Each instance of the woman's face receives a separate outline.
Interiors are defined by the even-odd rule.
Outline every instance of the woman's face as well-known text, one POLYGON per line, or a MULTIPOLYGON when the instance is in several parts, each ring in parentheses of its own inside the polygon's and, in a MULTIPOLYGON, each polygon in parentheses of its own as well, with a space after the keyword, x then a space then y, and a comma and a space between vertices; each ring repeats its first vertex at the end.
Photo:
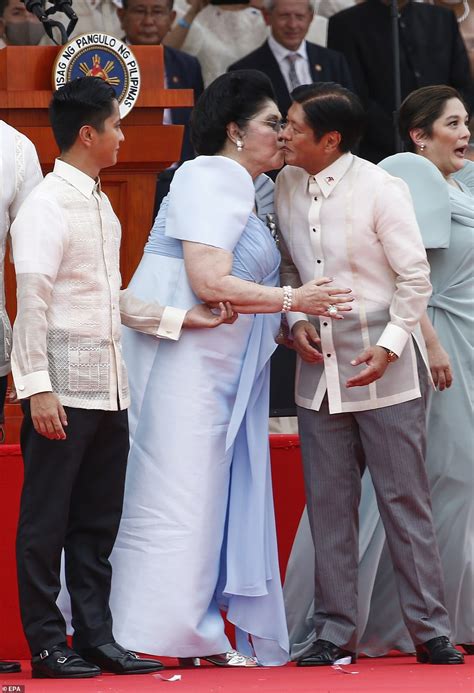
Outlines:
POLYGON ((452 98, 447 101, 440 117, 433 123, 431 136, 423 136, 414 140, 418 144, 423 143, 425 147, 420 153, 434 163, 445 177, 450 175, 463 168, 465 156, 469 142, 470 132, 467 126, 468 122, 468 115, 464 106, 458 98, 452 98))
POLYGON ((273 101, 268 101, 262 109, 246 123, 243 133, 243 149, 241 153, 241 162, 254 176, 267 171, 281 168, 284 162, 284 156, 280 137, 281 125, 281 115, 277 106, 273 101))

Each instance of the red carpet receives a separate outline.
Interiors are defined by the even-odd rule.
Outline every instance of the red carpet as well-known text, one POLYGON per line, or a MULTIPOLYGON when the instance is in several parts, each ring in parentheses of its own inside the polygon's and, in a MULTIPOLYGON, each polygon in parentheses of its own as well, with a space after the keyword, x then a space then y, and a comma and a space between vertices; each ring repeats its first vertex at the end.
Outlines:
MULTIPOLYGON (((386 693, 454 693, 460 691, 474 692, 474 656, 467 657, 465 666, 433 666, 416 664, 414 657, 395 656, 377 659, 363 658, 356 664, 339 671, 329 668, 297 668, 293 665, 271 669, 262 668, 249 670, 219 669, 208 664, 197 670, 167 669, 161 674, 167 678, 180 673, 181 680, 174 683, 166 682, 154 676, 123 676, 105 675, 98 678, 72 681, 31 680, 28 660, 23 662, 23 673, 0 677, 0 693, 145 693, 158 692, 185 693, 251 693, 255 691, 266 693, 386 693), (351 676, 346 671, 359 672, 351 676)), ((15 445, 0 446, 0 588, 0 659, 27 658, 28 653, 20 625, 18 609, 14 552, 14 541, 22 476, 22 463, 19 447, 15 445)), ((283 575, 304 502, 304 495, 297 436, 276 435, 271 437, 272 467, 281 570, 283 575)), ((163 660, 169 666, 176 666, 176 660, 163 660)))
MULTIPOLYGON (((15 550, 14 546, 20 495, 23 476, 23 466, 19 446, 12 444, 0 446, 0 625, 0 659, 26 659, 29 655, 27 645, 22 632, 19 614, 16 579, 15 550)), ((279 547, 280 568, 283 576, 295 533, 304 505, 304 494, 298 437, 289 435, 272 435, 270 439, 275 506, 279 547)), ((9 418, 7 430, 12 431, 13 427, 9 418)), ((49 498, 44 502, 52 502, 49 498)))
MULTIPOLYGON (((165 679, 180 673, 181 680, 173 683, 163 681, 155 675, 118 677, 113 675, 106 675, 93 679, 69 681, 32 680, 25 664, 25 673, 0 678, 0 690, 16 693, 24 693, 17 687, 23 683, 25 693, 160 693, 230 693, 353 693, 442 693, 473 692, 474 657, 467 657, 464 666, 434 666, 417 664, 413 657, 396 656, 377 659, 361 658, 357 664, 346 667, 341 671, 330 668, 297 668, 292 665, 280 668, 244 670, 222 669, 207 665, 195 670, 166 669, 161 674, 165 679), (343 672, 359 672, 351 675, 343 672)), ((174 660, 163 660, 171 666, 174 660)))

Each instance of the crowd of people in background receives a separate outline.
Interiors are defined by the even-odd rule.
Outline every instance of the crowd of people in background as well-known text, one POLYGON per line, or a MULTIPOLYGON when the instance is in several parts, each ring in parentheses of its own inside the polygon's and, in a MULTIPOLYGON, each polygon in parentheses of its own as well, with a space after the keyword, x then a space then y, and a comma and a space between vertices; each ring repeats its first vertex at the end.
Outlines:
MULTIPOLYGON (((21 444, 26 469, 17 542, 20 605, 36 678, 84 678, 101 673, 148 673, 162 668, 158 659, 139 658, 133 650, 178 658, 182 666, 193 666, 199 657, 219 666, 284 665, 290 656, 301 666, 325 666, 362 651, 374 656, 396 649, 415 653, 420 663, 462 664, 460 645, 472 655, 472 461, 466 438, 472 419, 472 255, 474 168, 468 118, 474 108, 474 0, 397 0, 402 108, 396 113, 390 0, 141 0, 76 0, 73 5, 79 19, 73 35, 102 30, 132 45, 164 45, 164 86, 194 90, 196 107, 165 109, 163 122, 185 125, 180 158, 157 179, 153 228, 129 288, 120 293, 119 254, 120 224, 97 181, 102 168, 114 165, 123 136, 114 89, 97 78, 81 78, 55 92, 49 111, 61 155, 43 182, 34 146, 9 126, 0 122, 0 155, 16 186, 3 194, 11 228, 18 289, 18 314, 13 337, 13 376, 24 414, 21 444), (307 504, 293 548, 284 589, 279 581, 267 435, 270 362, 278 340, 282 381, 292 373, 297 354, 296 396, 307 504), (89 309, 70 311, 76 284, 87 283, 89 309), (63 550, 70 603, 57 602, 63 550), (237 650, 231 649, 221 611, 235 624, 237 650), (41 512, 44 495, 53 491, 62 501, 41 512), (72 613, 73 647, 66 645, 66 614, 72 613), (75 334, 93 320, 95 333, 78 338, 75 334), (277 218, 278 246, 267 228, 277 218), (107 367, 107 379, 97 369, 97 359, 107 367), (354 199, 365 201, 356 214, 354 199), (397 154, 399 136, 406 151, 397 154)), ((0 47, 48 44, 41 24, 19 0, 0 0, 0 47)), ((0 352, 0 407, 3 411, 11 356, 0 352)), ((2 304, 3 345, 11 342, 11 329, 2 304)), ((0 672, 16 671, 16 663, 0 663, 0 672)), ((2 260, 9 227, 2 228, 2 260)))

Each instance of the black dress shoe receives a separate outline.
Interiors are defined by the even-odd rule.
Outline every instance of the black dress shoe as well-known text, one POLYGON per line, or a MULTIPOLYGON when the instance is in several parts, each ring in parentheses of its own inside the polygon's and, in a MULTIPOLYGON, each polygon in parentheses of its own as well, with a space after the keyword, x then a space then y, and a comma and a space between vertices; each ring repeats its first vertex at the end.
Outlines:
POLYGON ((357 659, 355 653, 343 649, 334 644, 329 641, 318 639, 312 644, 311 649, 299 658, 297 660, 297 666, 328 666, 332 665, 337 661, 343 658, 350 657, 353 664, 357 659))
POLYGON ((32 678, 88 678, 97 676, 101 674, 100 668, 92 664, 85 661, 75 652, 65 645, 53 646, 50 650, 44 650, 38 655, 32 658, 31 662, 32 670, 32 678))
POLYGON ((455 648, 446 636, 440 636, 431 639, 423 644, 416 646, 416 655, 417 661, 421 663, 438 664, 464 664, 464 655, 455 648))
POLYGON ((472 643, 462 643, 461 646, 465 651, 466 654, 470 655, 474 655, 474 644, 472 643))
POLYGON ((162 663, 154 659, 142 659, 135 653, 126 650, 117 643, 114 642, 109 644, 81 650, 81 654, 87 661, 98 665, 102 670, 118 674, 143 674, 155 672, 164 668, 162 663))
POLYGON ((0 661, 0 673, 5 674, 16 673, 21 671, 21 666, 19 662, 14 662, 0 661))

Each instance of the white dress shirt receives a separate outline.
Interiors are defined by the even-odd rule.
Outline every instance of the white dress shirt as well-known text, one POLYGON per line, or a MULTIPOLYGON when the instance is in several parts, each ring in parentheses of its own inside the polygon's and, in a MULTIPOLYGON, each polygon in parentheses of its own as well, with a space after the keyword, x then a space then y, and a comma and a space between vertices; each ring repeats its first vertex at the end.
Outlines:
MULTIPOLYGON (((235 11, 222 9, 217 5, 207 4, 198 14, 192 22, 181 49, 186 52, 197 57, 200 63, 205 87, 209 85, 213 80, 225 72, 231 64, 242 58, 257 48, 266 40, 268 30, 260 10, 250 6, 235 11)), ((175 8, 179 17, 187 13, 189 6, 185 0, 176 0, 175 8)))
POLYGON ((278 64, 290 94, 293 89, 289 76, 290 64, 286 57, 291 54, 295 54, 299 57, 295 62, 295 69, 300 85, 313 83, 310 71, 309 62, 306 46, 306 42, 304 39, 296 51, 290 51, 275 40, 272 34, 268 37, 268 44, 278 64))
POLYGON ((0 120, 0 180, 2 185, 0 199, 0 376, 4 376, 10 371, 11 335, 11 328, 5 305, 4 276, 7 239, 10 226, 15 218, 22 203, 31 191, 42 179, 42 173, 34 145, 26 137, 4 122, 0 120))
POLYGON ((22 206, 11 229, 18 291, 18 310, 13 337, 12 369, 18 396, 23 399, 39 392, 52 391, 58 395, 63 405, 88 409, 118 410, 126 408, 129 403, 127 376, 121 353, 121 317, 126 324, 148 333, 177 338, 185 312, 142 303, 127 291, 120 296, 119 256, 121 233, 120 224, 106 195, 101 192, 100 184, 78 169, 58 159, 52 172, 35 189, 22 206))
MULTIPOLYGON (((400 403, 420 396, 415 352, 411 335, 415 330, 423 343, 418 324, 426 308, 431 291, 428 263, 407 185, 367 161, 346 153, 330 166, 313 177, 301 168, 286 166, 279 175, 276 184, 276 210, 283 240, 282 283, 294 285, 324 276, 334 277, 333 287, 352 288, 355 299, 350 313, 344 313, 344 320, 335 321, 325 318, 309 318, 320 334, 324 361, 320 364, 297 361, 296 403, 303 407, 318 410, 327 391, 330 413, 372 409, 400 403), (345 382, 366 366, 353 367, 350 362, 367 347, 377 344, 395 352, 400 358, 389 365, 383 377, 367 386, 346 388, 345 382)), ((288 313, 290 328, 300 319, 309 319, 304 314, 288 313)))

